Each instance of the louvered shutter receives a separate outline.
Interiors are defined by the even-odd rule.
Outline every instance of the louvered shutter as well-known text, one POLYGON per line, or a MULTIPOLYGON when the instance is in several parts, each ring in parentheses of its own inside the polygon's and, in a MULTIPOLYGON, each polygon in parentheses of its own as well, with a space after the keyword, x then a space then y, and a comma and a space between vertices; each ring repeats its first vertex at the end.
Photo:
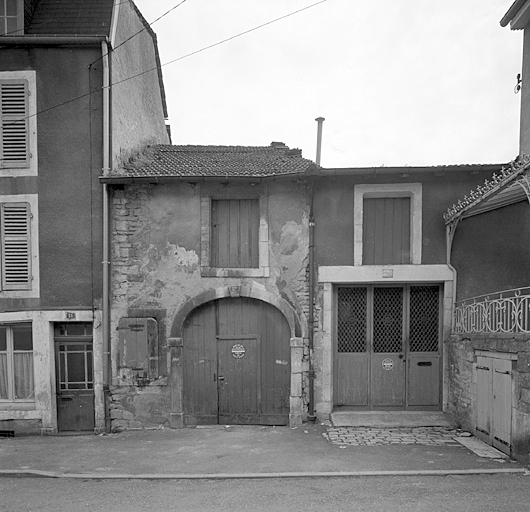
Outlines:
POLYGON ((30 208, 28 203, 3 203, 1 209, 1 224, 2 290, 14 290, 29 289, 31 286, 31 265, 30 242, 30 208))
POLYGON ((0 84, 1 126, 1 143, 0 166, 5 168, 20 167, 25 167, 29 166, 29 142, 28 119, 28 82, 25 80, 2 80, 0 84))

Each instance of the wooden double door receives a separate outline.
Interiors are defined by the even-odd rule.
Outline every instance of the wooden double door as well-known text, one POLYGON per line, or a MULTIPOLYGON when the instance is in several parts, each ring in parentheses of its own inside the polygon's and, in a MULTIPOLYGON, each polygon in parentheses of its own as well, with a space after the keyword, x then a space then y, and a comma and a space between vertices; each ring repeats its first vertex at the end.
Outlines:
POLYGON ((336 302, 336 339, 334 355, 334 406, 349 406, 361 409, 438 409, 440 405, 440 378, 441 297, 439 285, 399 285, 393 286, 372 285, 368 286, 342 286, 337 289, 336 302))
POLYGON ((278 309, 265 302, 248 298, 235 297, 216 300, 199 307, 192 312, 185 321, 183 333, 183 392, 185 421, 186 425, 207 424, 246 424, 287 425, 289 420, 291 367, 290 360, 290 329, 285 317, 278 309))

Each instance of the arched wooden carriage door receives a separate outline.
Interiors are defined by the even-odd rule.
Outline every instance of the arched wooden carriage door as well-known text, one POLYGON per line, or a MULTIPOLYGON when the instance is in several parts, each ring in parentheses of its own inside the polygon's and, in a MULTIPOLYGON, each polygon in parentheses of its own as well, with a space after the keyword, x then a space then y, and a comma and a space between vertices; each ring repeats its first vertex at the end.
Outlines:
POLYGON ((366 409, 390 408, 399 409, 436 409, 440 408, 441 350, 441 291, 438 285, 370 285, 366 286, 340 286, 337 291, 337 304, 334 379, 334 402, 336 406, 350 406, 366 409))
POLYGON ((291 368, 290 361, 290 328, 283 314, 274 306, 255 299, 239 297, 219 299, 205 304, 193 310, 184 322, 183 337, 183 402, 186 425, 203 424, 246 424, 287 425, 289 421, 291 368))

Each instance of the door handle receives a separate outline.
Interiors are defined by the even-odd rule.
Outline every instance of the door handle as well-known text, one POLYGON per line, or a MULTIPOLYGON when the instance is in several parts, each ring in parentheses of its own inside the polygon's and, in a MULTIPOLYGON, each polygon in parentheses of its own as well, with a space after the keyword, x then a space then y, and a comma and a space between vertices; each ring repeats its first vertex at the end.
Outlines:
POLYGON ((224 381, 224 376, 218 376, 218 380, 220 381, 224 381))

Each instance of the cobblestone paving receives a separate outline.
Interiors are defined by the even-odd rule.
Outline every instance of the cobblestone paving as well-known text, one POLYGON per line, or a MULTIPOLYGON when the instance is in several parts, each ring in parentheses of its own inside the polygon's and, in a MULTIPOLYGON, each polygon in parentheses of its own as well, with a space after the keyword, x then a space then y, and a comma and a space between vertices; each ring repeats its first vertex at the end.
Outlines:
POLYGON ((387 428, 389 429, 379 428, 339 427, 328 427, 323 436, 332 443, 341 445, 366 446, 391 445, 393 444, 447 446, 461 446, 454 438, 467 434, 460 431, 445 427, 413 427, 387 428))

